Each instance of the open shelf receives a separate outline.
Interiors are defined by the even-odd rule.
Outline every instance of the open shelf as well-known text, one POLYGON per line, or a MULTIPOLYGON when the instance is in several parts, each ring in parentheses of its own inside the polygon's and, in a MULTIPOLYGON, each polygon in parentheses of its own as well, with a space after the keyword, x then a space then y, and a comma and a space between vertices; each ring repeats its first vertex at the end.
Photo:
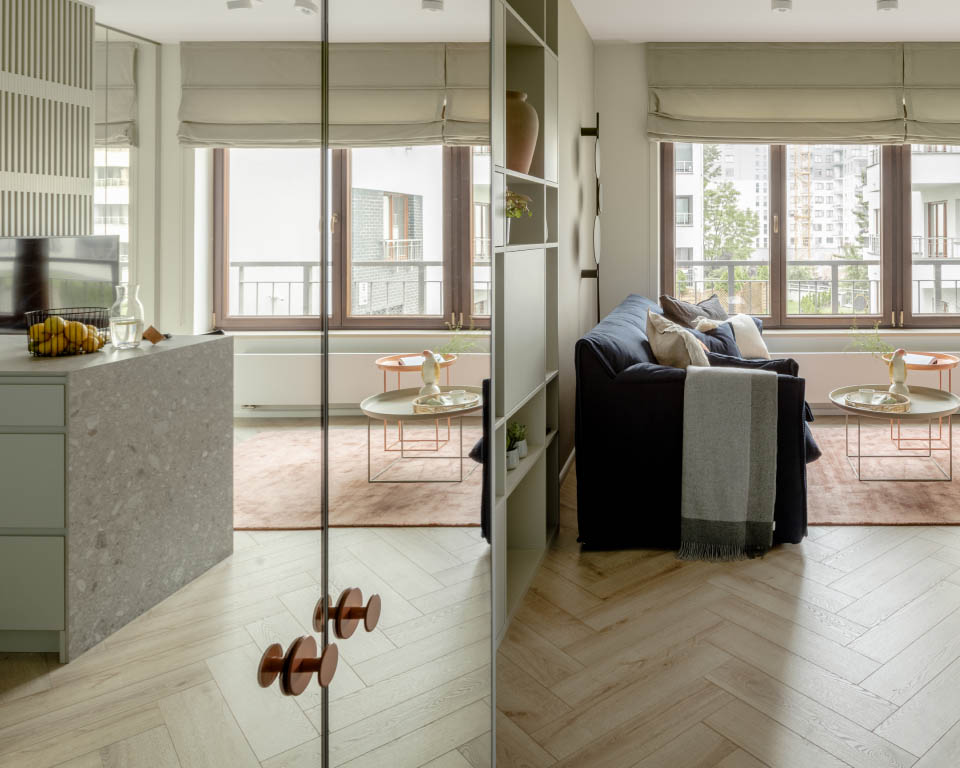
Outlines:
POLYGON ((509 220, 509 234, 505 245, 510 246, 522 245, 531 246, 542 246, 545 240, 547 205, 544 185, 539 182, 532 182, 513 177, 507 177, 506 190, 530 197, 529 205, 532 216, 524 217, 509 220))
POLYGON ((512 470, 507 470, 506 474, 505 489, 504 496, 509 497, 516 488, 540 459, 542 454, 545 449, 545 445, 530 446, 528 454, 525 458, 520 459, 518 467, 512 470))
POLYGON ((515 0, 503 3, 506 9, 505 30, 505 38, 508 45, 522 45, 538 47, 545 47, 546 15, 543 0, 515 0))
POLYGON ((507 569, 510 576, 507 585, 507 609, 508 617, 511 617, 525 594, 544 555, 544 548, 538 549, 508 549, 507 554, 507 569))

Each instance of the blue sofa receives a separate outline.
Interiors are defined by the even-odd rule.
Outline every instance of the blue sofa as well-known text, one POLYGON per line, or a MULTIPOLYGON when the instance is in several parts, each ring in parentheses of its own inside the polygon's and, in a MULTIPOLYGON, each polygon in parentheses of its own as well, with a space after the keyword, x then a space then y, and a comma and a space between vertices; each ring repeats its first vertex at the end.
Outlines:
MULTIPOLYGON (((632 294, 575 344, 575 363, 577 384, 575 430, 579 540, 592 547, 617 547, 678 548, 680 535, 681 471, 685 371, 657 364, 646 335, 647 311, 663 313, 658 303, 632 294)), ((728 326, 721 326, 718 333, 698 334, 711 351, 711 364, 774 368, 778 371, 778 406, 777 477, 774 543, 800 542, 807 533, 805 464, 820 455, 805 423, 812 418, 804 399, 805 384, 793 360, 745 361, 740 358, 728 326)))

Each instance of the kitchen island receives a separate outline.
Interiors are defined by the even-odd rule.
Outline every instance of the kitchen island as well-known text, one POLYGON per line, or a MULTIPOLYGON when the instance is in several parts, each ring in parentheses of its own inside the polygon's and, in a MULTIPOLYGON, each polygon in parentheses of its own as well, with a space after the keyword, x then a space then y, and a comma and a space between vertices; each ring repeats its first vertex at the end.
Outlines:
POLYGON ((27 355, 25 336, 0 336, 0 585, 0 651, 58 651, 61 661, 69 662, 231 554, 233 537, 233 345, 230 336, 183 336, 129 350, 114 350, 109 344, 100 352, 70 357, 36 358, 27 355))

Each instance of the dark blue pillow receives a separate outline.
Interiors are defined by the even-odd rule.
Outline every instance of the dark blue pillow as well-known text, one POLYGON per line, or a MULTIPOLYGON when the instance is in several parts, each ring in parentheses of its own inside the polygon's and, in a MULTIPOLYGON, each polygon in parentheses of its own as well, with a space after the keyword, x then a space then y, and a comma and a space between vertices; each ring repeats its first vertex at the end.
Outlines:
POLYGON ((707 346, 708 352, 738 358, 743 357, 735 339, 733 330, 729 323, 721 323, 715 330, 704 332, 693 329, 687 329, 707 346))

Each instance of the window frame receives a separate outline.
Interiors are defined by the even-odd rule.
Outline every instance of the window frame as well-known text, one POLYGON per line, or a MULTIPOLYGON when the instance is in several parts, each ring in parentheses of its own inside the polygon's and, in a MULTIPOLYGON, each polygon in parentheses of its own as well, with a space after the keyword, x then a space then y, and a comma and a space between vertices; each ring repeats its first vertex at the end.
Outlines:
MULTIPOLYGON (((327 307, 327 286, 321 286, 321 312, 325 307, 329 315, 328 328, 332 330, 426 330, 449 331, 451 325, 471 329, 485 330, 490 328, 490 316, 472 316, 472 147, 443 147, 442 180, 442 257, 444 274, 443 289, 444 314, 435 316, 372 316, 350 315, 350 213, 351 189, 349 148, 330 150, 330 279, 333 286, 331 306, 327 307)), ((213 157, 214 324, 216 328, 232 331, 322 330, 322 316, 229 316, 229 149, 216 148, 213 157)))
MULTIPOLYGON (((914 320, 909 312, 897 312, 904 307, 903 274, 910 274, 910 226, 904 226, 904 215, 909 216, 909 163, 904 167, 902 147, 889 145, 880 146, 881 182, 881 208, 880 259, 881 265, 880 310, 877 314, 801 316, 787 314, 787 274, 788 234, 785 230, 787 215, 787 144, 770 144, 769 149, 768 208, 766 225, 769 236, 770 282, 769 315, 756 315, 763 320, 765 328, 804 329, 849 328, 854 320, 863 325, 877 323, 886 328, 897 327, 897 319, 904 328, 907 320, 914 320), (907 259, 902 259, 905 230, 907 259), (903 183, 906 183, 906 209, 904 205, 903 183)), ((675 217, 674 144, 663 141, 660 146, 660 258, 660 292, 672 295, 676 291, 675 217)), ((924 315, 922 326, 958 324, 957 316, 939 317, 924 315), (939 319, 939 323, 925 322, 929 319, 939 319)), ((906 157, 909 162, 909 144, 906 157)))

